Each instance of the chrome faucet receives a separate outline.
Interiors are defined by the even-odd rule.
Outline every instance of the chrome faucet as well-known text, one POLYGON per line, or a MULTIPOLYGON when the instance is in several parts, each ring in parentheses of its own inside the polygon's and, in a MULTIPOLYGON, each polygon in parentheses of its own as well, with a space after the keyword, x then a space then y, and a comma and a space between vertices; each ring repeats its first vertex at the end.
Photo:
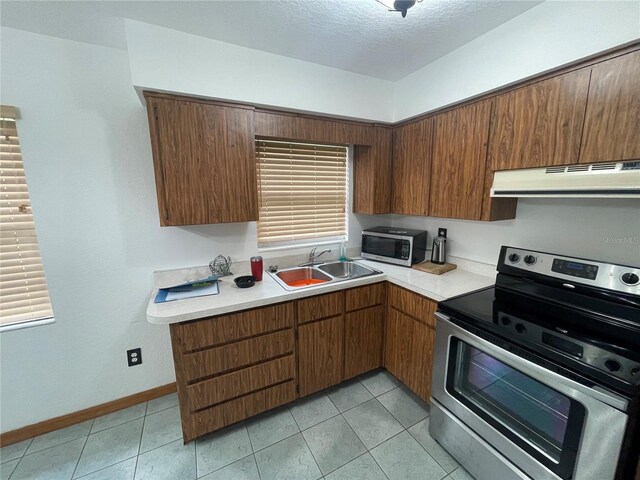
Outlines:
POLYGON ((308 258, 308 262, 299 265, 300 267, 311 266, 312 266, 323 263, 325 262, 317 262, 316 259, 323 255, 323 254, 331 252, 331 249, 327 249, 320 252, 320 253, 316 254, 317 247, 314 247, 309 254, 308 258))

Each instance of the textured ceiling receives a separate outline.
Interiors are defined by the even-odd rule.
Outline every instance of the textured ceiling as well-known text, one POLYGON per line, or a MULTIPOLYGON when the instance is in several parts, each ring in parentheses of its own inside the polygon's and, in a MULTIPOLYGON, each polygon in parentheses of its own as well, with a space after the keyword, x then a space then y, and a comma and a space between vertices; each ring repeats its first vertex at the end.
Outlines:
POLYGON ((410 9, 406 18, 402 19, 399 13, 389 12, 376 0, 180 1, 4 1, 0 1, 0 21, 1 25, 49 35, 112 47, 126 49, 123 18, 128 18, 193 34, 392 81, 399 79, 531 8, 542 1, 510 0, 425 0, 410 9))

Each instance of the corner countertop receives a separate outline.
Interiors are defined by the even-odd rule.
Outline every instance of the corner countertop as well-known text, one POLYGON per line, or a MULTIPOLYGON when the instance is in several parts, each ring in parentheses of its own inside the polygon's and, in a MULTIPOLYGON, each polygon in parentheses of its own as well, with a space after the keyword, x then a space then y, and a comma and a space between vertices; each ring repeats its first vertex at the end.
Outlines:
POLYGON ((392 283, 437 301, 441 301, 455 296, 495 284, 495 267, 463 259, 451 259, 452 263, 456 263, 459 268, 441 275, 434 275, 409 268, 362 260, 358 262, 384 272, 377 275, 301 289, 294 291, 286 291, 269 275, 265 272, 262 282, 257 282, 255 286, 247 289, 239 289, 233 282, 233 277, 249 274, 249 264, 240 265, 234 276, 223 277, 220 282, 220 291, 218 295, 201 297, 158 304, 152 303, 159 288, 207 277, 210 273, 207 267, 202 267, 154 272, 155 285, 146 312, 148 322, 154 324, 168 324, 188 321, 322 294, 384 281, 392 283))

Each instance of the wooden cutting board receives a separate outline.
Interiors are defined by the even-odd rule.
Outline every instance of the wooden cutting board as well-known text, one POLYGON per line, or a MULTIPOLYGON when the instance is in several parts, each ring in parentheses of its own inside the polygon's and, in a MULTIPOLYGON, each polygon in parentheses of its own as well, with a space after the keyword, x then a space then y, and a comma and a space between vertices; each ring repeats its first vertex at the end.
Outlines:
POLYGON ((440 275, 449 271, 456 269, 457 267, 455 264, 447 263, 441 265, 432 263, 429 261, 418 264, 414 265, 413 264, 412 268, 418 270, 428 273, 436 275, 440 275))

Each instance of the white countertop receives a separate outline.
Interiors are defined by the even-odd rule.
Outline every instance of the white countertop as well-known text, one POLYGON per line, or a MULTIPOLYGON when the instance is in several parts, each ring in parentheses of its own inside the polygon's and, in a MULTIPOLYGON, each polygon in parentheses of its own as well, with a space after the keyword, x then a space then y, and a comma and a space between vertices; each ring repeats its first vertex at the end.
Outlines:
POLYGON ((437 301, 449 298, 495 284, 495 267, 461 259, 451 259, 452 263, 457 263, 459 268, 441 275, 434 275, 409 268, 362 260, 357 261, 383 272, 382 274, 345 281, 325 284, 293 291, 287 291, 265 272, 262 281, 250 288, 242 289, 235 286, 233 279, 237 276, 250 274, 248 263, 239 265, 233 276, 223 277, 219 284, 221 292, 217 295, 200 297, 157 304, 153 303, 159 287, 175 285, 184 282, 204 278, 210 274, 208 267, 200 267, 176 270, 154 272, 155 287, 150 298, 146 313, 148 322, 155 324, 171 324, 233 312, 302 298, 383 281, 387 281, 437 301))

